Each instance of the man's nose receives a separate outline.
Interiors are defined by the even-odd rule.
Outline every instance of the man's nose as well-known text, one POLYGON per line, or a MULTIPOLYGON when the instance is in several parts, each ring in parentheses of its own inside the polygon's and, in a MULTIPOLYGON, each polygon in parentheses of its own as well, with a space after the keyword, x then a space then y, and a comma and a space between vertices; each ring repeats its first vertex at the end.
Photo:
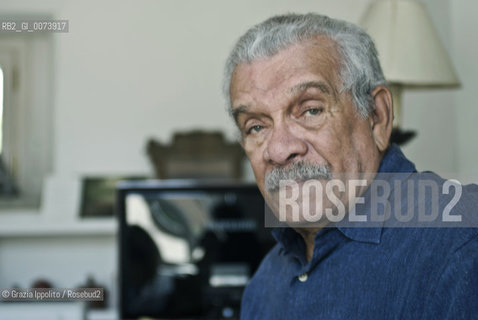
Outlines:
POLYGON ((305 154, 307 150, 307 144, 297 135, 293 133, 287 124, 283 124, 274 127, 271 135, 264 152, 264 158, 266 161, 276 165, 285 165, 294 159, 299 158, 305 154))

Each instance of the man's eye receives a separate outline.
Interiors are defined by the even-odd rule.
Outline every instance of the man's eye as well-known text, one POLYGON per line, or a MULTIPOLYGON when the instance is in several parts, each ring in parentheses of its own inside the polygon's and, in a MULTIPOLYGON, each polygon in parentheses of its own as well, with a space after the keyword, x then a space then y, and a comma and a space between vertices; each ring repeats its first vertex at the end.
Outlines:
POLYGON ((323 110, 322 108, 311 108, 307 110, 304 112, 310 115, 316 115, 320 114, 323 110))
POLYGON ((256 133, 262 130, 263 128, 264 127, 259 125, 255 125, 251 127, 246 131, 246 134, 256 133))

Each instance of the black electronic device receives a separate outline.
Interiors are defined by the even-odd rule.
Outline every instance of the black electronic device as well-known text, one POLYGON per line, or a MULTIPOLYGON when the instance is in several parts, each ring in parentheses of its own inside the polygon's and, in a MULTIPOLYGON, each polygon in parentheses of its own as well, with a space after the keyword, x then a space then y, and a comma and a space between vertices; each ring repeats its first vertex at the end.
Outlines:
POLYGON ((162 319, 238 319, 241 295, 245 286, 266 253, 275 243, 268 228, 264 227, 265 214, 269 214, 257 185, 215 182, 149 180, 145 181, 126 181, 119 184, 117 196, 117 211, 120 224, 119 243, 120 271, 120 297, 119 310, 121 319, 136 319, 142 317, 162 319))

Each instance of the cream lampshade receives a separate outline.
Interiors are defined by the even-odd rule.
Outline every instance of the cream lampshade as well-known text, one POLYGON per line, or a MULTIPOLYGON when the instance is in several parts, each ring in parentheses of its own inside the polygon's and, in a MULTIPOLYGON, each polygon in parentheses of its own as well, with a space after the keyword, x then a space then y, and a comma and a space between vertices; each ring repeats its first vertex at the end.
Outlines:
POLYGON ((401 112, 401 94, 403 89, 409 87, 431 88, 458 87, 460 83, 449 57, 435 29, 423 3, 415 0, 375 0, 369 6, 365 14, 361 20, 360 24, 374 40, 385 76, 390 85, 394 101, 394 128, 400 130, 401 112))

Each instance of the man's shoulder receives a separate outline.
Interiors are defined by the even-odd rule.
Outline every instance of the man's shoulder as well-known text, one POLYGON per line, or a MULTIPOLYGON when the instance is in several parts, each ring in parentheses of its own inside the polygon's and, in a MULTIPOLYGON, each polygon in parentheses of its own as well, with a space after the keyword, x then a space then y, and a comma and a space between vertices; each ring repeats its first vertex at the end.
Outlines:
POLYGON ((445 254, 438 259, 436 275, 431 283, 431 289, 426 301, 425 306, 424 318, 443 318, 444 315, 451 319, 470 319, 475 318, 478 311, 478 306, 476 302, 478 298, 478 292, 476 289, 478 285, 478 233, 476 228, 469 228, 465 229, 445 230, 443 235, 450 237, 446 243, 449 247, 445 254))
MULTIPOLYGON (((396 247, 404 252, 413 252, 420 257, 414 261, 427 261, 438 264, 446 263, 446 259, 464 248, 472 247, 477 249, 474 255, 478 257, 478 185, 474 184, 462 185, 458 180, 446 179, 431 171, 411 173, 410 179, 415 181, 414 187, 415 196, 412 196, 413 202, 413 213, 420 217, 420 210, 433 211, 433 202, 437 201, 438 217, 429 223, 410 223, 411 228, 383 228, 382 239, 385 245, 396 247), (450 217, 454 219, 459 216, 461 221, 447 221, 450 217)), ((410 203, 405 201, 400 208, 403 212, 410 209, 410 203)), ((402 196, 408 195, 402 189, 402 196)))
POLYGON ((404 256, 408 256, 411 264, 421 265, 435 269, 441 265, 444 267, 461 252, 466 251, 471 253, 466 259, 478 259, 478 228, 385 228, 382 233, 382 243, 389 251, 397 254, 396 256, 400 259, 404 256))
MULTIPOLYGON (((433 172, 427 171, 404 174, 391 174, 390 181, 395 189, 391 194, 391 198, 393 202, 394 214, 391 221, 387 221, 387 226, 402 226, 442 228, 463 228, 467 229, 478 228, 478 185, 474 184, 465 185, 454 179, 447 179, 440 176, 433 172)), ((469 230, 469 234, 475 234, 476 230, 469 230)), ((455 232, 451 232, 453 236, 455 232)))

